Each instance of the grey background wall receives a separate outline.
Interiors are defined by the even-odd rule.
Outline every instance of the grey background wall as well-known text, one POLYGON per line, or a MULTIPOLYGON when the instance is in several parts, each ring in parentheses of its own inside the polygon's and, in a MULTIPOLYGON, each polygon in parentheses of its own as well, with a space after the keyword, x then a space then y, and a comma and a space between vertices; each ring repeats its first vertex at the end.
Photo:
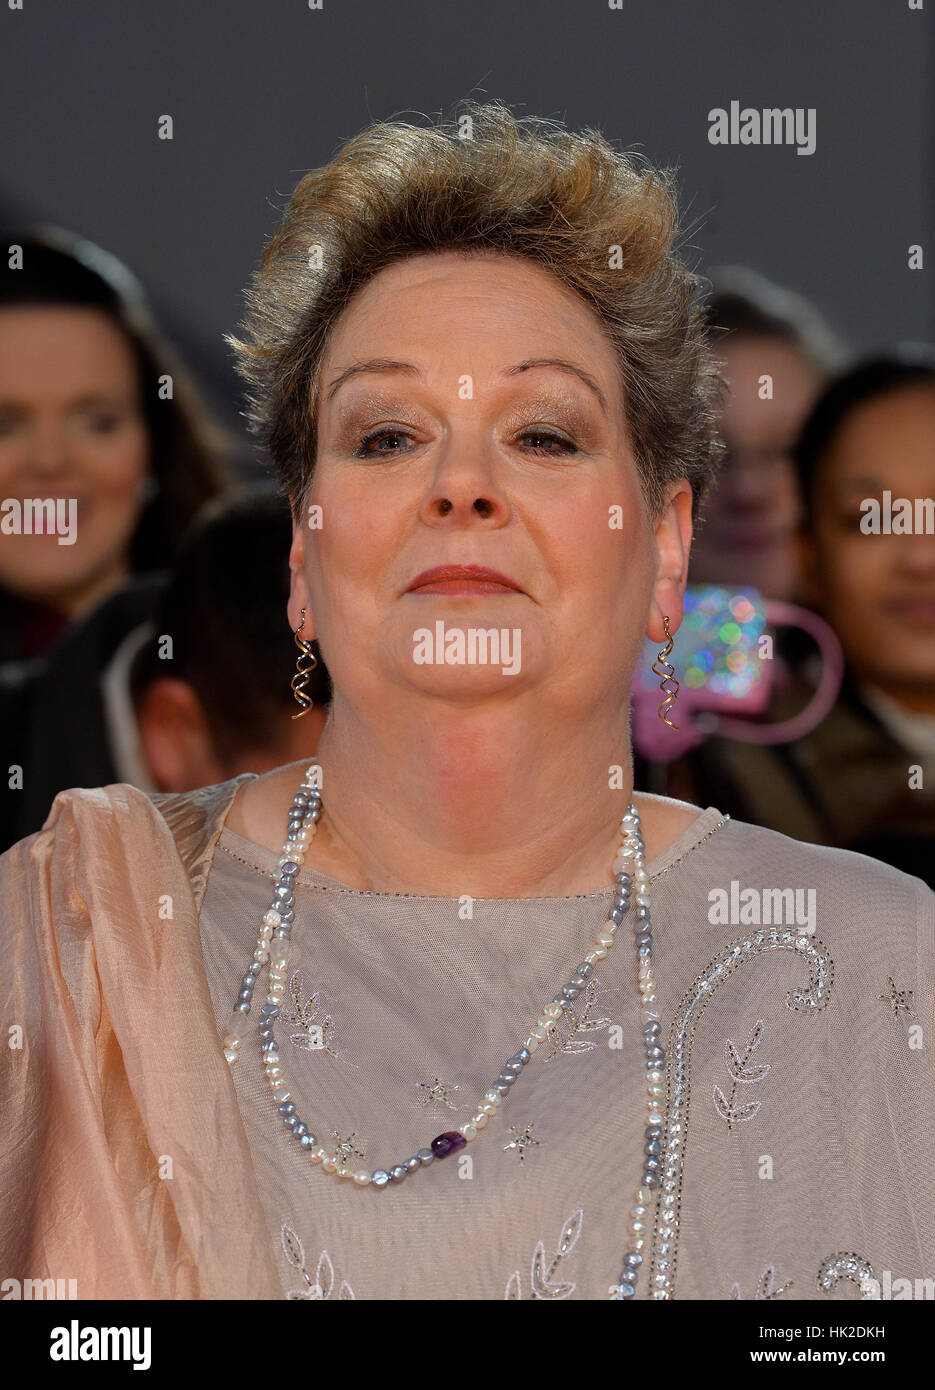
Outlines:
POLYGON ((0 220, 5 226, 42 217, 69 226, 116 253, 142 278, 160 319, 228 422, 238 423, 239 388, 221 335, 240 321, 242 288, 296 181, 371 119, 447 112, 466 95, 501 97, 521 113, 559 116, 573 127, 588 124, 680 172, 684 216, 698 269, 739 260, 810 296, 854 346, 866 347, 899 338, 931 340, 935 320, 933 0, 828 0, 622 0, 618 10, 602 0, 328 0, 319 11, 298 0, 22 0, 20 10, 0 9, 0 220), (711 146, 708 112, 735 99, 744 106, 816 108, 817 149, 807 156, 788 146, 711 146), (168 112, 175 119, 172 142, 157 139, 157 119, 168 112), (925 248, 926 270, 907 269, 907 247, 925 248))

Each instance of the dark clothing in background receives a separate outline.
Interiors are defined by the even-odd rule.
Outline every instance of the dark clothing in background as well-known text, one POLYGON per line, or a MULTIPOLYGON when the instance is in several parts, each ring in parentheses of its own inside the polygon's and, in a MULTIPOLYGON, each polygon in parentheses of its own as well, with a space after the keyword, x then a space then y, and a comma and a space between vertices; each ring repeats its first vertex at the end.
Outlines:
POLYGON ((160 571, 136 576, 86 616, 68 625, 45 657, 23 662, 10 662, 0 667, 0 852, 42 826, 57 792, 70 787, 96 787, 120 780, 111 752, 100 677, 128 632, 152 618, 169 574, 160 571), (23 767, 23 789, 10 789, 10 766, 23 767))
POLYGON ((658 765, 651 770, 652 789, 703 805, 713 804, 734 817, 816 844, 835 846, 878 858, 935 886, 935 757, 911 751, 899 742, 861 698, 852 681, 846 676, 836 703, 824 721, 808 735, 791 743, 768 746, 715 737, 660 772, 658 765), (911 767, 922 768, 922 787, 910 787, 911 767))

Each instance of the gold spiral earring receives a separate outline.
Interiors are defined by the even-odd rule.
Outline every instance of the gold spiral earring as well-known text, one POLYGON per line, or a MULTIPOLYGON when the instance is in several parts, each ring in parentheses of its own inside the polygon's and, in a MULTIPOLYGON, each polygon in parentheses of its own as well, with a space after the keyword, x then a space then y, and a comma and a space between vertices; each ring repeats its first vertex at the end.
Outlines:
POLYGON ((312 705, 311 699, 305 692, 311 673, 319 662, 312 651, 310 642, 303 639, 300 635, 304 626, 306 610, 303 606, 301 613, 301 623, 294 633, 294 640, 300 650, 300 654, 296 662, 296 673, 292 679, 291 686, 294 696, 302 707, 299 712, 292 715, 293 720, 302 717, 312 705))
POLYGON ((675 704, 680 687, 675 675, 674 667, 666 660, 673 648, 673 639, 669 629, 669 621, 667 615, 663 617, 664 632, 667 640, 665 648, 661 649, 652 665, 653 672, 661 677, 660 688, 665 697, 658 709, 659 718, 669 727, 676 731, 680 730, 668 717, 668 712, 675 704))

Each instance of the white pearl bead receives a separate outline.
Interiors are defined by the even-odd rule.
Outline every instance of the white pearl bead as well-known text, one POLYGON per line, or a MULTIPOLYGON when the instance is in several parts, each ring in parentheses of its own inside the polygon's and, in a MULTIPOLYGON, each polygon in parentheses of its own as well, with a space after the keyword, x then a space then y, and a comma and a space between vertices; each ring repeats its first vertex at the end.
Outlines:
POLYGON ((360 1170, 354 1173, 353 1178, 354 1184, 360 1187, 368 1185, 371 1181, 371 1176, 369 1172, 364 1170, 360 1170))
POLYGON ((600 946, 591 950, 586 958, 589 963, 594 963, 605 958, 608 952, 606 947, 600 946))
POLYGON ((316 1164, 322 1164, 327 1156, 327 1152, 325 1148, 319 1145, 309 1150, 309 1154, 311 1161, 316 1164))
POLYGON ((470 1141, 477 1137, 477 1130, 475 1124, 471 1122, 466 1122, 459 1127, 459 1131, 466 1141, 470 1141))
POLYGON ((664 1118, 662 1113, 658 1109, 652 1108, 648 1111, 648 1120, 649 1124, 654 1125, 662 1124, 664 1118))
POLYGON ((480 1108, 472 1118, 472 1122, 477 1130, 481 1129, 488 1123, 488 1113, 486 1109, 480 1108))
POLYGON ((499 1092, 491 1090, 484 1094, 484 1100, 496 1108, 500 1106, 502 1102, 502 1097, 499 1092))
POLYGON ((354 1171, 348 1167, 344 1167, 342 1168, 336 1168, 337 1174, 342 1179, 354 1179, 354 1171))
POLYGON ((536 1033, 531 1033, 524 1042, 523 1045, 532 1055, 537 1050, 540 1044, 540 1040, 536 1033))
POLYGON ((224 1055, 229 1064, 232 1065, 236 1063, 239 1059, 239 1052, 236 1050, 229 1047, 224 1047, 224 1055))
POLYGON ((332 1173, 336 1172, 338 1167, 337 1160, 333 1155, 326 1155, 322 1160, 322 1166, 324 1170, 332 1173))

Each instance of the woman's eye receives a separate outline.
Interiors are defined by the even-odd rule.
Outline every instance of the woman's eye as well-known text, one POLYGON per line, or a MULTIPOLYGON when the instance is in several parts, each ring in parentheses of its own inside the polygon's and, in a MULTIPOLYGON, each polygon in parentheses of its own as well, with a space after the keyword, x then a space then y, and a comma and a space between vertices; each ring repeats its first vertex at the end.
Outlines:
POLYGON ((408 452, 408 450, 378 448, 374 451, 369 449, 369 445, 376 443, 382 444, 385 440, 400 439, 407 439, 411 437, 403 430, 391 427, 382 427, 364 436, 360 441, 359 446, 355 452, 355 457, 372 457, 375 452, 385 454, 408 452))
MULTIPOLYGON (((559 435, 544 429, 531 429, 523 432, 520 439, 533 439, 551 445, 557 445, 562 452, 578 453, 577 446, 559 435)), ((552 453, 553 450, 545 448, 540 443, 529 446, 533 453, 552 453)))

